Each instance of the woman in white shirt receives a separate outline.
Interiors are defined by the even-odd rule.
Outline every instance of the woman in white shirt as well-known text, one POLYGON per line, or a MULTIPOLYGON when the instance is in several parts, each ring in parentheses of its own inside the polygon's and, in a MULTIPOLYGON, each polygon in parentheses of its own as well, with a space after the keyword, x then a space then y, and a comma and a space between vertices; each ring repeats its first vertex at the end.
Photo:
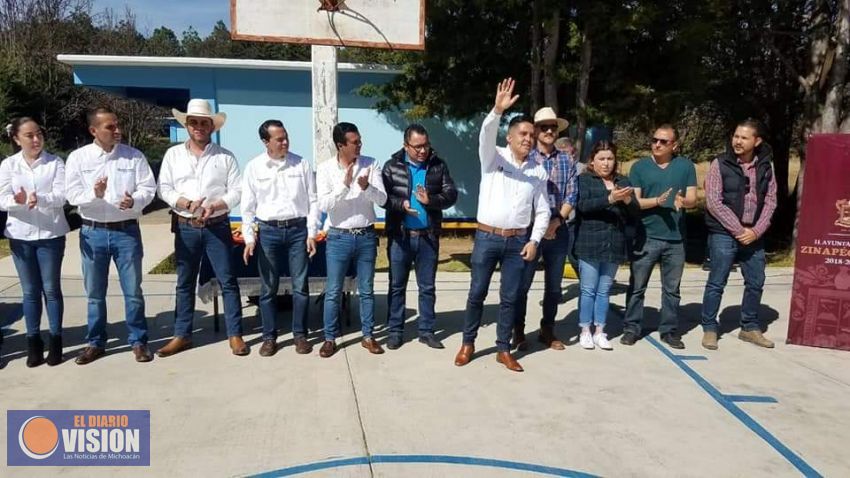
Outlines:
POLYGON ((65 167, 62 159, 44 151, 44 135, 39 125, 32 117, 15 118, 7 129, 17 152, 0 163, 0 209, 9 212, 5 230, 23 291, 23 310, 26 326, 28 352, 26 365, 31 368, 44 363, 44 345, 40 333, 43 295, 46 305, 50 331, 47 361, 48 365, 58 365, 62 360, 62 336, 63 300, 60 283, 61 265, 65 248, 65 237, 70 229, 64 216, 65 192, 65 167))

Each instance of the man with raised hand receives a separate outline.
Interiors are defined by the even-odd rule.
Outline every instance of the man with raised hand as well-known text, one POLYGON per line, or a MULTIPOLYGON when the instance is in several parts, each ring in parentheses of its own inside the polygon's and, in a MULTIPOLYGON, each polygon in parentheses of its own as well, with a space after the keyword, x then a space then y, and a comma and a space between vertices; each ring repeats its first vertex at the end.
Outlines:
POLYGON ((495 267, 500 264, 500 307, 497 325, 497 361, 513 371, 520 372, 524 370, 510 353, 511 334, 515 320, 518 296, 526 261, 533 261, 537 256, 537 248, 548 227, 550 216, 546 187, 547 175, 544 166, 528 158, 534 144, 534 125, 530 118, 520 115, 509 121, 506 147, 498 147, 496 143, 501 115, 520 98, 513 94, 515 83, 510 77, 498 85, 493 108, 484 119, 479 138, 479 154, 482 176, 479 195, 477 217, 478 225, 471 258, 471 282, 463 334, 463 344, 455 358, 455 366, 465 366, 472 358, 475 343, 483 312, 483 306, 495 267))
POLYGON ((248 162, 243 175, 241 207, 243 236, 245 243, 243 259, 247 266, 250 257, 256 253, 258 270, 261 281, 259 307, 262 324, 262 344, 259 354, 267 358, 277 352, 277 328, 275 322, 277 311, 277 296, 283 264, 288 263, 292 286, 292 329, 296 353, 307 354, 313 350, 307 339, 307 329, 309 302, 308 272, 309 260, 316 252, 316 238, 319 216, 314 172, 308 161, 291 152, 288 132, 280 120, 267 120, 259 126, 259 136, 267 151, 248 162), (259 239, 253 229, 256 224, 259 239))

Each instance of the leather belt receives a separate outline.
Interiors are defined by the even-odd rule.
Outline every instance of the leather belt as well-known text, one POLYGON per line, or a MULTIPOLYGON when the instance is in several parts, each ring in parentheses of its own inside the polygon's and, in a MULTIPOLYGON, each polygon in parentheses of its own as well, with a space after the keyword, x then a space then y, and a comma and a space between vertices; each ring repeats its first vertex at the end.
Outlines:
POLYGON ((193 217, 189 218, 176 214, 177 222, 181 224, 186 224, 192 227, 197 228, 202 228, 214 225, 223 222, 227 221, 229 218, 227 214, 222 215, 218 216, 205 220, 198 218, 193 217))
POLYGON ((361 235, 374 231, 374 225, 370 225, 363 228, 344 228, 330 227, 331 231, 355 235, 361 235))
POLYGON ((286 228, 295 227, 306 226, 308 220, 304 217, 300 217, 284 220, 265 220, 257 219, 258 222, 265 225, 278 228, 286 228))
POLYGON ((520 228, 508 229, 496 228, 485 224, 479 223, 477 229, 483 232, 497 235, 506 238, 523 235, 527 233, 528 228, 520 228))
POLYGON ((99 222, 86 219, 81 220, 82 225, 91 227, 96 228, 100 228, 112 230, 119 230, 124 229, 133 225, 138 225, 138 220, 134 219, 114 222, 99 222))

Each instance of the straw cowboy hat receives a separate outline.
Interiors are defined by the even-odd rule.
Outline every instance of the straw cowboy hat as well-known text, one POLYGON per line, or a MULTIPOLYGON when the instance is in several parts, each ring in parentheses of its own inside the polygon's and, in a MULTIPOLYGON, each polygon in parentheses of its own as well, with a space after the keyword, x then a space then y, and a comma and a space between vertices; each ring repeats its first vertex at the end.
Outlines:
POLYGON ((545 107, 540 109, 535 113, 534 118, 534 124, 536 125, 542 122, 549 122, 553 121, 557 122, 558 128, 558 133, 559 133, 567 129, 569 125, 569 123, 566 119, 558 118, 554 111, 551 107, 545 107))
POLYGON ((207 100, 201 99, 191 99, 187 106, 187 111, 184 113, 172 108, 172 113, 176 120, 185 128, 187 119, 189 117, 209 118, 213 121, 214 131, 218 131, 224 124, 226 120, 226 114, 222 112, 213 114, 211 106, 207 100))

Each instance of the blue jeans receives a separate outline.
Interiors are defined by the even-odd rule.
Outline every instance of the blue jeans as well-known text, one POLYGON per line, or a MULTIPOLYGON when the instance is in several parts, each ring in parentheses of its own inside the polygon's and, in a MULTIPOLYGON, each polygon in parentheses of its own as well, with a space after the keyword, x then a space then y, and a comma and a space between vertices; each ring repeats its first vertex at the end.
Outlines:
POLYGON ((353 234, 331 230, 328 234, 326 247, 327 281, 325 292, 323 319, 325 340, 333 340, 340 335, 339 318, 341 297, 346 273, 352 261, 355 262, 358 288, 362 338, 371 338, 374 326, 374 286, 375 264, 377 255, 378 237, 374 231, 369 231, 362 234, 353 234))
POLYGON ((144 298, 141 286, 143 249, 139 226, 135 224, 119 230, 113 230, 83 226, 80 231, 80 244, 84 282, 88 303, 88 331, 86 339, 90 346, 104 348, 107 340, 106 326, 107 322, 106 299, 110 260, 114 261, 118 273, 120 285, 124 296, 125 320, 129 335, 128 341, 131 346, 144 345, 148 341, 144 298))
POLYGON ((289 275, 292 281, 292 330, 295 337, 305 337, 307 333, 308 309, 309 303, 308 268, 309 262, 306 248, 307 226, 282 228, 259 223, 259 238, 257 250, 258 270, 261 281, 261 291, 259 301, 259 308, 262 321, 263 340, 277 339, 277 331, 275 320, 277 312, 277 295, 281 273, 284 269, 283 260, 288 262, 289 275))
POLYGON ((624 332, 630 332, 640 336, 644 310, 644 297, 653 268, 660 262, 662 293, 661 318, 658 331, 662 335, 670 333, 676 333, 678 329, 678 316, 680 300, 680 284, 683 272, 685 259, 685 251, 683 242, 674 242, 647 238, 642 250, 634 252, 631 261, 631 272, 627 294, 627 303, 623 326, 624 332))
POLYGON ((710 263, 710 270, 704 293, 702 313, 702 326, 705 331, 717 331, 718 326, 717 317, 720 308, 722 296, 732 267, 736 260, 740 263, 745 286, 743 296, 740 323, 743 331, 761 330, 758 315, 765 278, 765 270, 766 262, 763 241, 759 240, 748 245, 742 245, 732 236, 722 233, 713 233, 709 235, 710 263))
POLYGON ((65 236, 50 239, 29 241, 10 239, 9 243, 13 259, 20 281, 23 294, 23 312, 28 336, 39 336, 42 311, 42 295, 46 304, 50 335, 61 336, 64 304, 60 281, 61 271, 61 265, 64 255, 66 240, 65 236))
POLYGON ((196 294, 196 287, 202 257, 205 253, 212 267, 213 272, 221 287, 227 333, 228 337, 242 336, 242 325, 241 296, 232 262, 232 239, 229 221, 224 221, 204 228, 197 228, 179 222, 175 237, 175 254, 177 266, 177 278, 174 337, 188 338, 192 336, 196 294))
POLYGON ((497 338, 496 343, 498 351, 505 352, 510 351, 510 340, 516 316, 517 302, 522 281, 517 279, 521 278, 526 264, 520 254, 527 241, 525 236, 517 236, 506 238, 478 230, 476 234, 471 259, 471 281, 467 304, 467 311, 464 324, 463 344, 474 344, 483 314, 483 304, 488 292, 492 276, 497 264, 501 265, 500 306, 497 324, 497 338))
POLYGON ((555 238, 542 240, 538 249, 538 257, 533 261, 525 263, 522 282, 517 301, 517 311, 516 326, 524 328, 527 310, 528 293, 534 278, 540 257, 543 257, 544 273, 544 288, 541 327, 554 326, 558 306, 562 296, 562 283, 565 265, 572 242, 572 233, 565 224, 557 229, 555 238))
POLYGON ((598 328, 605 327, 609 306, 609 293, 619 264, 607 262, 590 262, 579 259, 580 278, 580 292, 579 327, 589 327, 593 322, 598 328))
POLYGON ((418 332, 420 336, 433 333, 435 322, 435 282, 439 250, 439 238, 431 234, 412 237, 406 234, 391 239, 388 251, 390 263, 390 282, 388 302, 388 326, 390 335, 402 336, 405 317, 406 291, 411 267, 415 266, 416 279, 419 291, 418 298, 419 313, 418 326, 418 332))

